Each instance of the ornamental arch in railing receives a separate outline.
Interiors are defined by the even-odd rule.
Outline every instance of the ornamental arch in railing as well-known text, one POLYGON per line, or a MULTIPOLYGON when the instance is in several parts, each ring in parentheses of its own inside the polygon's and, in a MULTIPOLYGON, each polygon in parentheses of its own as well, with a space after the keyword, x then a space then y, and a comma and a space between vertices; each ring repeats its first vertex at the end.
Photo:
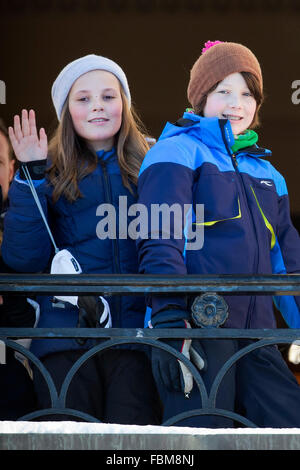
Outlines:
POLYGON ((249 276, 183 276, 141 276, 137 275, 121 276, 114 275, 104 276, 96 275, 92 276, 86 275, 75 276, 69 275, 54 276, 46 275, 39 276, 31 275, 0 275, 0 294, 10 294, 19 295, 60 293, 69 294, 75 293, 89 295, 128 295, 154 292, 158 294, 175 293, 195 294, 199 296, 193 305, 194 322, 201 327, 190 329, 128 329, 70 328, 0 328, 0 343, 24 355, 41 373, 48 387, 51 406, 47 409, 37 410, 24 416, 20 416, 18 420, 32 420, 59 415, 63 415, 90 422, 100 422, 96 418, 83 412, 65 407, 68 390, 74 376, 83 364, 95 355, 109 348, 126 344, 140 344, 163 349, 182 361, 193 375, 195 388, 197 387, 201 396, 202 407, 176 415, 161 424, 165 426, 177 425, 180 421, 193 416, 212 415, 226 417, 246 427, 256 427, 256 425, 241 415, 231 411, 217 408, 216 403, 219 388, 226 374, 242 357, 259 348, 276 344, 289 344, 300 339, 300 330, 296 329, 261 330, 217 328, 226 320, 227 311, 221 294, 228 293, 239 295, 250 293, 257 295, 300 295, 300 275, 249 276), (234 339, 257 340, 240 349, 227 360, 218 372, 208 393, 199 371, 186 357, 160 340, 178 338, 205 339, 234 339), (102 342, 89 348, 70 368, 58 393, 51 376, 40 360, 15 340, 24 338, 39 339, 48 338, 86 338, 102 342))

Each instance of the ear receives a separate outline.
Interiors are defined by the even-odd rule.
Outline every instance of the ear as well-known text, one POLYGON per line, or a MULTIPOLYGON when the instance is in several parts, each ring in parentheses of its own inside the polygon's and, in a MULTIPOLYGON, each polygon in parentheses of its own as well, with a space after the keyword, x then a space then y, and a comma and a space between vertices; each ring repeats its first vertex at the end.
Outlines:
POLYGON ((15 170, 15 160, 10 160, 9 163, 9 182, 11 182, 14 176, 15 170))

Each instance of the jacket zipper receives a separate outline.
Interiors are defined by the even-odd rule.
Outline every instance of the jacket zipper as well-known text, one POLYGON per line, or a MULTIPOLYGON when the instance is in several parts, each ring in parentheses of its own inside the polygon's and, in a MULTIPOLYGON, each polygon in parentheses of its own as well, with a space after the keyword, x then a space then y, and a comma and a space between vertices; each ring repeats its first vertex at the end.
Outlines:
MULTIPOLYGON (((236 155, 232 153, 231 149, 229 146, 226 136, 225 124, 226 120, 219 120, 219 124, 224 144, 228 154, 231 159, 232 164, 236 174, 239 179, 241 188, 244 194, 245 202, 249 213, 249 217, 252 221, 253 228, 256 238, 256 260, 255 264, 257 269, 258 263, 258 246, 257 235, 252 213, 249 207, 248 200, 243 180, 239 171, 237 162, 236 155)), ((250 322, 254 308, 255 301, 255 297, 251 296, 250 306, 249 304, 247 319, 247 323, 246 327, 249 328, 250 322)), ((252 153, 256 153, 255 151, 252 153)), ((228 136, 228 131, 227 134, 228 136)))
POLYGON ((233 165, 236 171, 240 171, 238 169, 238 163, 236 157, 236 155, 234 154, 232 154, 233 165))
MULTIPOLYGON (((258 244, 257 239, 257 234, 254 222, 252 213, 249 207, 248 200, 243 180, 239 171, 238 164, 236 156, 236 154, 230 154, 228 150, 227 148, 227 150, 231 158, 236 175, 237 174, 240 181, 240 184, 243 191, 244 197, 248 210, 248 212, 252 221, 252 225, 256 236, 256 247, 257 247, 258 244)), ((249 328, 252 315, 254 308, 255 300, 254 296, 251 296, 250 304, 249 307, 248 311, 246 328, 249 328)), ((256 248, 255 264, 256 268, 255 272, 256 270, 257 272, 258 260, 258 248, 256 248)))
MULTIPOLYGON (((112 205, 112 194, 110 180, 108 175, 106 162, 99 159, 103 171, 104 181, 104 187, 106 202, 112 205)), ((121 272, 120 268, 120 264, 119 249, 117 239, 112 239, 113 257, 113 269, 115 275, 121 272)), ((120 296, 114 296, 112 300, 115 307, 115 312, 114 312, 118 319, 117 324, 120 325, 120 296)))

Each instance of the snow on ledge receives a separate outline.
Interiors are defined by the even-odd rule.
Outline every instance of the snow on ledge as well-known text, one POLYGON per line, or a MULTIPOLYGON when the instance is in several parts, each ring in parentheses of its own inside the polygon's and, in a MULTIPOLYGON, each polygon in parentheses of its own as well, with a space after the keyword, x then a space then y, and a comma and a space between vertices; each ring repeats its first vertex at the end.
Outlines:
POLYGON ((300 435, 300 428, 224 428, 220 429, 198 428, 171 426, 170 427, 149 425, 145 426, 98 423, 92 423, 65 421, 56 422, 52 421, 38 422, 16 421, 0 421, 0 434, 26 434, 30 433, 45 434, 118 434, 161 434, 200 435, 269 435, 278 435, 283 434, 300 435))

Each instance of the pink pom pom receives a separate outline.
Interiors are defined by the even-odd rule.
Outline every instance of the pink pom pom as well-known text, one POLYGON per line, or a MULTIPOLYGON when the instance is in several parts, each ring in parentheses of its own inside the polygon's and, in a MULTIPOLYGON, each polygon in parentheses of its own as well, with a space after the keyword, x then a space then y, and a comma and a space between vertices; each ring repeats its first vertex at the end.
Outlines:
POLYGON ((209 49, 215 45, 221 43, 223 43, 223 41, 219 41, 217 40, 215 41, 208 41, 205 43, 205 47, 202 50, 202 54, 206 52, 209 49))

